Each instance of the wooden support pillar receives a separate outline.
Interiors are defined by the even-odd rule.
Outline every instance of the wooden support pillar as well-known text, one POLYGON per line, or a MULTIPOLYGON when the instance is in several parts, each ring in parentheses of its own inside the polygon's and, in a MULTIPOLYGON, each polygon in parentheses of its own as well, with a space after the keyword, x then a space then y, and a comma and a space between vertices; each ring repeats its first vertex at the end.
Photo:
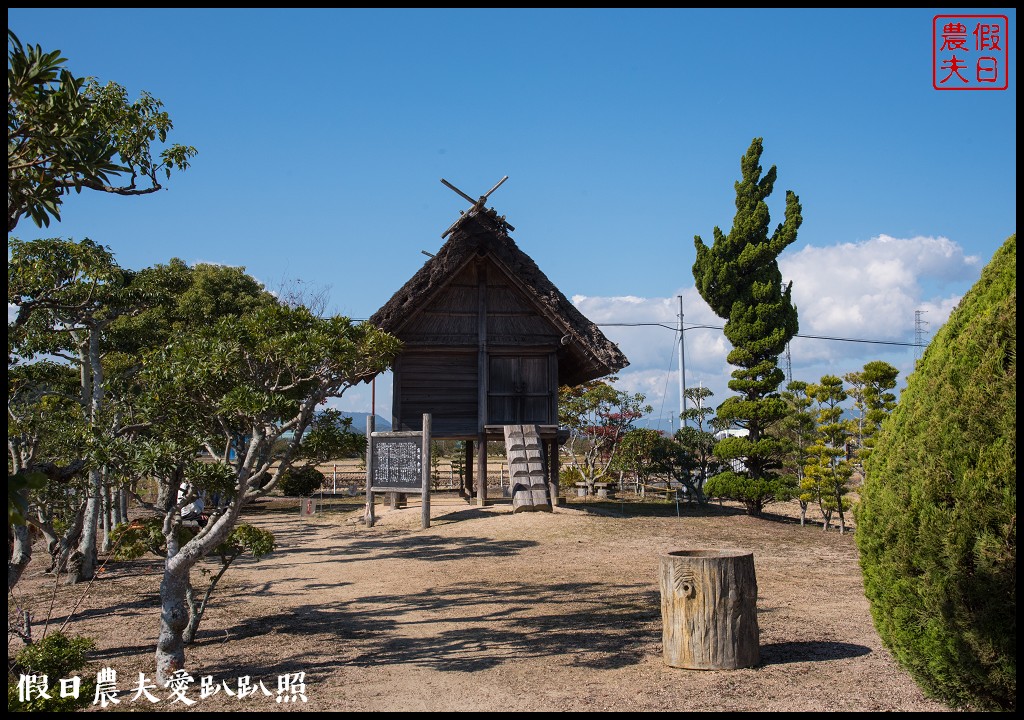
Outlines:
POLYGON ((481 433, 478 437, 477 458, 477 485, 476 504, 480 506, 486 505, 487 497, 487 443, 485 434, 481 433))
POLYGON ((474 496, 474 486, 473 479, 474 477, 473 466, 475 462, 474 451, 474 444, 472 440, 466 440, 465 445, 464 470, 465 474, 463 490, 468 501, 474 496))
POLYGON ((547 441, 548 451, 547 464, 549 475, 549 495, 551 500, 552 510, 557 506, 559 494, 559 475, 560 471, 559 467, 558 446, 557 438, 547 441))
POLYGON ((476 266, 477 278, 477 337, 478 341, 477 398, 478 445, 477 450, 477 504, 481 506, 486 505, 487 495, 487 443, 485 425, 488 418, 488 390, 489 364, 487 326, 487 315, 488 311, 487 266, 482 258, 478 258, 476 266))

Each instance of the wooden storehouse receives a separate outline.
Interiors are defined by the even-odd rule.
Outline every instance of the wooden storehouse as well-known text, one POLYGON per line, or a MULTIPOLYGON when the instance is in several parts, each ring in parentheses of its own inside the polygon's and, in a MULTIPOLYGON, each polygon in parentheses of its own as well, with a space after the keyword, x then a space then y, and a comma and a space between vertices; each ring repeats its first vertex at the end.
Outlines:
POLYGON ((451 227, 445 244, 369 321, 403 341, 403 349, 394 364, 392 423, 394 430, 420 430, 423 413, 431 413, 433 437, 466 441, 467 493, 486 503, 486 440, 502 439, 504 425, 536 425, 543 441, 552 500, 557 496, 558 389, 562 385, 575 385, 615 373, 629 364, 623 353, 554 286, 529 256, 520 250, 509 235, 510 226, 492 210, 477 204, 451 227), (472 483, 473 444, 476 448, 476 483, 472 483))

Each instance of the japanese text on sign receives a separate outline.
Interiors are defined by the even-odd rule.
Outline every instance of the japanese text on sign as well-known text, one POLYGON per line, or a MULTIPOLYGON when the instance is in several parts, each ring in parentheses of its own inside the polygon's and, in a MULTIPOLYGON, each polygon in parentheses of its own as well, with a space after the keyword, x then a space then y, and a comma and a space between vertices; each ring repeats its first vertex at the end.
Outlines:
POLYGON ((422 485, 421 440, 414 438, 374 438, 371 462, 372 466, 371 479, 373 488, 418 488, 422 485))

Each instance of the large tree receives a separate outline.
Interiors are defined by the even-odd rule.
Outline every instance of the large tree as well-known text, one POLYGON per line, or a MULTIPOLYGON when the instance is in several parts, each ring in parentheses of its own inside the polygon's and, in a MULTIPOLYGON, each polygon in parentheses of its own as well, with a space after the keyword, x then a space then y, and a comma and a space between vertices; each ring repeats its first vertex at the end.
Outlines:
POLYGON ((348 387, 387 369, 398 350, 398 341, 367 323, 356 324, 343 317, 320 318, 305 308, 280 305, 263 306, 239 316, 227 316, 209 326, 178 337, 148 356, 139 379, 145 395, 140 401, 140 413, 148 423, 138 461, 161 486, 162 505, 148 504, 161 515, 166 554, 161 592, 162 611, 156 652, 157 678, 161 683, 184 666, 184 633, 191 619, 188 601, 190 569, 227 539, 247 504, 273 490, 281 477, 303 457, 315 462, 316 452, 302 447, 303 438, 315 419, 317 407, 332 397, 340 397, 348 387), (178 541, 183 509, 199 497, 221 495, 205 526, 184 544, 178 541), (196 461, 198 451, 204 451, 213 462, 196 461))
POLYGON ((154 157, 153 142, 164 143, 173 125, 161 101, 144 91, 136 101, 129 101, 125 88, 113 82, 102 85, 93 78, 77 77, 64 67, 65 60, 58 51, 44 52, 39 45, 24 45, 9 29, 8 33, 8 230, 13 232, 22 217, 29 216, 38 227, 49 226, 51 216, 59 221, 63 197, 71 191, 80 192, 83 188, 122 195, 150 194, 162 188, 161 180, 170 177, 172 170, 185 170, 197 152, 194 147, 174 144, 164 148, 154 157))
MULTIPOLYGON (((120 317, 142 309, 144 293, 134 281, 136 275, 119 267, 109 250, 87 239, 79 242, 54 238, 27 242, 9 240, 8 303, 18 308, 17 318, 9 331, 9 347, 15 368, 40 356, 49 356, 65 362, 74 369, 79 380, 73 397, 64 399, 76 401, 79 412, 79 427, 84 428, 86 439, 78 448, 81 455, 78 459, 88 472, 88 483, 80 539, 76 551, 65 555, 64 560, 74 560, 68 578, 72 581, 91 579, 96 561, 96 532, 105 491, 105 466, 102 447, 117 435, 118 418, 111 412, 107 396, 106 350, 104 340, 108 327, 120 317)), ((35 390, 54 397, 56 389, 52 382, 48 386, 37 385, 35 390)), ((65 535, 65 545, 73 544, 75 537, 65 535)), ((26 380, 32 376, 23 369, 18 371, 26 380)), ((48 522, 38 518, 46 534, 48 522)), ((78 532, 79 527, 76 521, 70 528, 78 532)), ((32 470, 21 460, 22 469, 32 470)), ((13 369, 9 363, 9 379, 13 369)))
POLYGON ((695 235, 696 259, 692 269, 698 291, 715 313, 726 320, 724 331, 733 347, 726 360, 735 367, 728 387, 736 393, 719 406, 717 416, 722 426, 745 428, 748 434, 720 440, 714 453, 724 461, 731 462, 733 469, 715 476, 708 484, 708 494, 740 500, 750 514, 759 515, 766 503, 789 497, 793 488, 791 477, 779 472, 785 443, 765 432, 786 415, 786 405, 776 391, 785 374, 778 366, 778 357, 798 329, 797 311, 791 299, 792 284, 783 285, 776 257, 795 240, 802 219, 799 199, 791 190, 786 192, 785 219, 769 236, 770 213, 766 201, 776 181, 775 165, 761 177, 762 138, 755 138, 741 161, 742 179, 735 184, 737 211, 728 236, 716 226, 711 248, 695 235))

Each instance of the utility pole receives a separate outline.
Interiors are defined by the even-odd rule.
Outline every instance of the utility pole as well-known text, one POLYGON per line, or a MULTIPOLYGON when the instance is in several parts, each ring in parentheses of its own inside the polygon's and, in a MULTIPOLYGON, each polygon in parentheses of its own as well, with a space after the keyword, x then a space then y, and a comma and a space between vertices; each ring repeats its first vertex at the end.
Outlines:
POLYGON ((680 372, 679 393, 680 403, 679 403, 681 419, 680 428, 686 426, 685 414, 686 410, 685 383, 685 360, 684 327, 683 298, 679 294, 679 358, 680 372))

